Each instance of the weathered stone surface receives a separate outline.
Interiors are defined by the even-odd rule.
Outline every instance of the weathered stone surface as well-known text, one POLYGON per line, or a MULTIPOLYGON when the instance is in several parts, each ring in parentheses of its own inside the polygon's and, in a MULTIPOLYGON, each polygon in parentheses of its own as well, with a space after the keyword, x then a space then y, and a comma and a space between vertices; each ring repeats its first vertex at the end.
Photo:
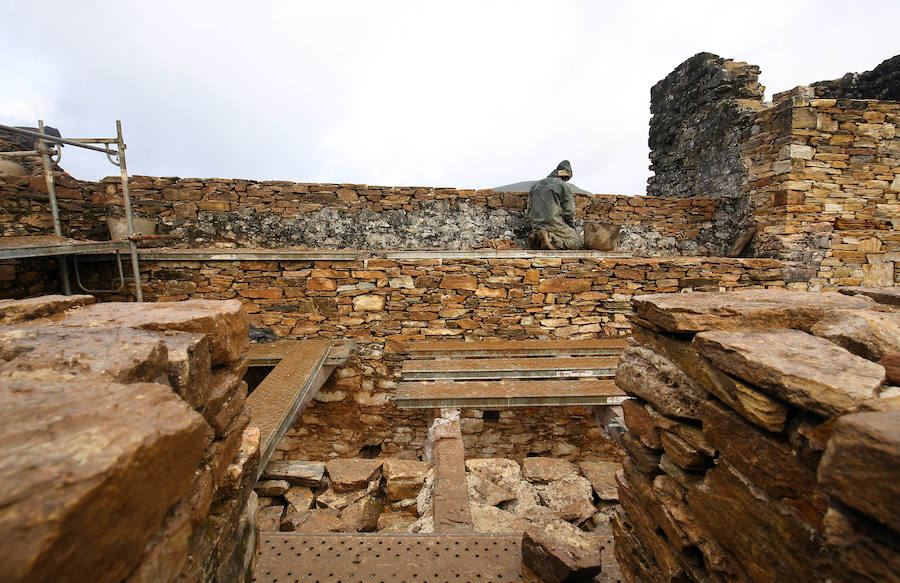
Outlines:
POLYGON ((313 533, 332 532, 341 532, 343 528, 343 524, 336 511, 329 509, 313 509, 303 512, 297 513, 292 522, 293 527, 295 532, 309 532, 313 533))
POLYGON ((875 397, 885 377, 883 367, 857 356, 827 341, 797 330, 779 329, 763 329, 748 331, 715 331, 699 333, 693 342, 701 353, 721 369, 759 387, 767 392, 802 408, 825 415, 837 415, 867 399, 875 397))
POLYGON ((618 364, 616 375, 616 385, 628 394, 636 396, 649 403, 665 415, 695 419, 699 419, 700 406, 710 395, 672 361, 648 348, 633 345, 626 348, 618 364))
POLYGON ((238 415, 245 411, 244 406, 247 400, 248 388, 246 382, 242 380, 247 368, 245 359, 227 366, 216 367, 213 371, 207 400, 201 411, 204 417, 216 433, 217 437, 224 436, 234 420, 238 415))
POLYGON ((19 300, 0 300, 0 325, 3 325, 50 316, 64 311, 70 308, 87 305, 96 301, 92 295, 76 295, 71 296, 59 295, 49 295, 19 300))
POLYGON ((263 480, 256 483, 255 490, 258 496, 283 496, 290 488, 290 484, 283 480, 263 480))
POLYGON ((724 462, 707 472, 705 480, 690 489, 686 497, 689 506, 704 526, 726 550, 732 553, 753 582, 770 582, 773 573, 777 573, 780 579, 810 583, 822 580, 821 568, 825 558, 823 554, 824 542, 815 530, 778 502, 767 497, 752 486, 746 479, 724 462))
MULTIPOLYGON (((686 442, 693 448, 707 456, 712 457, 715 455, 715 448, 708 442, 700 425, 693 421, 675 419, 664 416, 648 405, 646 408, 651 417, 652 422, 662 431, 666 431, 677 436, 686 442)), ((715 402, 711 400, 704 403, 704 407, 707 402, 715 402)))
POLYGON ((260 445, 260 433, 258 427, 247 427, 242 433, 240 446, 237 453, 225 469, 216 492, 216 498, 236 498, 245 490, 250 491, 256 478, 259 463, 260 445))
POLYGON ((101 333, 89 328, 58 328, 49 326, 0 327, 0 375, 10 378, 56 380, 79 380, 96 379, 124 383, 147 382, 166 382, 167 371, 166 348, 161 336, 152 332, 124 329, 108 329, 101 333))
POLYGON ((286 507, 279 505, 263 507, 258 510, 257 519, 257 524, 260 531, 277 531, 281 530, 282 518, 286 507))
POLYGON ((826 514, 825 528, 829 551, 832 555, 829 574, 834 581, 853 583, 859 582, 876 583, 895 581, 900 570, 900 553, 897 548, 896 534, 885 537, 886 531, 851 511, 844 513, 831 506, 826 514))
POLYGON ((164 332, 161 337, 168 351, 168 380, 175 391, 195 409, 202 407, 207 401, 212 385, 212 367, 208 342, 204 335, 181 332, 164 332))
POLYGON ((523 460, 523 466, 522 466, 524 477, 533 484, 545 484, 554 481, 572 477, 577 477, 579 473, 578 469, 573 463, 566 460, 546 457, 528 457, 523 460))
POLYGON ((316 488, 320 487, 324 476, 325 468, 325 462, 303 461, 270 461, 263 472, 262 478, 267 479, 272 479, 285 480, 291 484, 316 488))
POLYGON ((663 576, 658 567, 654 558, 642 545, 636 530, 624 516, 620 507, 610 516, 610 523, 615 539, 615 555, 625 580, 629 583, 638 583, 663 581, 663 576))
POLYGON ((658 465, 659 469, 674 480, 685 489, 687 489, 704 477, 702 473, 692 472, 685 470, 676 464, 666 455, 662 455, 658 465))
POLYGON ((385 481, 385 494, 388 501, 397 501, 409 498, 415 498, 418 494, 422 487, 431 464, 414 460, 386 459, 383 464, 382 470, 385 481))
POLYGON ((332 487, 335 492, 342 493, 366 488, 369 482, 379 479, 382 463, 381 459, 371 459, 354 458, 350 459, 337 459, 326 462, 326 470, 330 479, 332 487))
POLYGON ((474 531, 480 533, 495 533, 524 532, 528 525, 527 521, 514 513, 506 511, 491 505, 485 505, 474 503, 470 505, 474 531))
POLYGON ((620 439, 620 444, 629 457, 643 473, 652 474, 659 471, 659 467, 661 451, 651 449, 641 444, 637 437, 629 432, 625 432, 620 439))
POLYGON ((600 572, 601 566, 600 546, 594 538, 563 520, 553 520, 537 525, 529 525, 524 532, 522 547, 523 562, 546 583, 557 583, 568 580, 572 581, 589 580, 600 572))
POLYGON ((285 500, 294 510, 302 512, 311 509, 313 504, 315 496, 313 492, 310 488, 303 486, 293 486, 284 495, 285 500))
POLYGON ((494 458, 466 460, 465 465, 467 473, 466 478, 470 500, 478 504, 489 506, 494 506, 508 500, 516 499, 518 485, 523 480, 521 467, 513 460, 494 458))
POLYGON ((112 327, 135 328, 161 331, 174 330, 204 334, 208 339, 213 366, 230 362, 241 357, 249 349, 249 331, 247 319, 238 300, 217 301, 211 300, 193 299, 180 302, 158 302, 138 304, 118 302, 95 304, 71 312, 57 323, 64 326, 112 327))
POLYGON ((835 310, 828 313, 810 329, 813 334, 831 341, 858 355, 877 362, 887 354, 900 352, 900 312, 879 312, 871 310, 835 310))
POLYGON ((820 487, 831 497, 900 533, 900 481, 896 478, 900 465, 900 411, 861 413, 841 417, 835 424, 833 434, 819 468, 820 487))
POLYGON ((581 476, 570 476, 559 480, 555 480, 545 484, 536 485, 535 488, 544 504, 553 510, 559 513, 562 519, 580 522, 592 516, 596 511, 592 502, 592 487, 590 481, 581 476))
POLYGON ((515 498, 499 505, 501 509, 506 510, 520 516, 527 516, 535 507, 539 507, 541 504, 540 498, 534 485, 523 479, 517 485, 515 491, 515 498))
POLYGON ((884 367, 886 371, 886 377, 888 383, 896 386, 900 386, 900 353, 893 353, 885 356, 877 362, 884 367))
POLYGON ((722 457, 751 481, 758 488, 773 498, 785 498, 810 523, 819 523, 824 512, 824 503, 816 493, 816 470, 802 463, 786 440, 759 429, 740 418, 721 404, 709 403, 706 410, 704 429, 709 439, 720 452, 722 457))
POLYGON ((95 381, 58 383, 25 381, 4 381, 0 386, 0 487, 0 540, 0 563, 8 581, 121 581, 134 569, 153 533, 159 528, 172 505, 187 494, 202 455, 207 426, 168 386, 153 384, 117 384, 95 381), (123 424, 122 411, 128 411, 129 421, 123 424))
POLYGON ((366 489, 359 490, 343 493, 336 493, 333 488, 329 488, 317 495, 316 503, 319 508, 324 508, 338 511, 342 510, 351 504, 361 499, 369 493, 366 489))
POLYGON ((686 470, 692 470, 696 471, 703 470, 708 465, 709 459, 703 453, 686 441, 674 433, 667 431, 661 431, 661 438, 662 444, 667 456, 676 464, 686 470))
POLYGON ((656 294, 634 297, 632 302, 636 315, 670 332, 696 332, 717 329, 752 328, 774 328, 781 327, 808 330, 830 309, 868 309, 874 304, 869 298, 848 296, 834 292, 811 293, 769 289, 753 289, 720 293, 716 292, 685 294, 656 294))
POLYGON ((621 464, 616 462, 588 462, 582 461, 577 464, 582 473, 590 482, 598 498, 611 501, 618 500, 618 496, 615 478, 615 473, 621 469, 621 464))
POLYGON ((629 431, 633 433, 645 446, 655 449, 662 449, 659 433, 659 428, 653 423, 644 403, 638 399, 631 398, 626 400, 622 403, 622 407, 624 415, 624 419, 629 431))
POLYGON ((374 532, 377 528, 377 523, 379 515, 383 512, 384 508, 382 501, 376 497, 371 495, 367 495, 346 507, 340 514, 340 518, 343 532, 374 532))
POLYGON ((857 287, 850 286, 846 287, 842 287, 838 289, 839 293, 852 296, 858 296, 860 295, 868 297, 879 303, 894 306, 900 306, 900 288, 894 287, 857 287))
POLYGON ((410 532, 410 528, 416 521, 416 516, 410 513, 404 512, 387 512, 381 514, 378 518, 376 528, 377 532, 390 533, 396 532, 401 533, 410 532))
MULTIPOLYGON (((721 371, 695 350, 690 341, 676 338, 637 326, 634 330, 634 338, 664 355, 674 362, 701 386, 748 420, 769 430, 777 432, 783 430, 788 408, 786 404, 739 380, 721 371)), ((626 423, 628 419, 626 410, 626 423)))

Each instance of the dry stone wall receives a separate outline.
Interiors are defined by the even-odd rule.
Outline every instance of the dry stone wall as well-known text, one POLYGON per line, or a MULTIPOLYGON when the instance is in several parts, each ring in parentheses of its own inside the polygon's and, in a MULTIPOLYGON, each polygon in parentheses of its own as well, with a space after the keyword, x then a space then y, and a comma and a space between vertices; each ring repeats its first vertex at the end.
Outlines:
MULTIPOLYGON (((633 398, 623 404, 628 431, 621 438, 628 456, 617 479, 622 510, 613 517, 617 557, 626 581, 872 581, 896 580, 900 558, 896 512, 900 500, 896 485, 900 476, 900 389, 877 360, 900 350, 900 315, 892 305, 878 304, 865 295, 751 290, 727 293, 650 295, 635 297, 634 340, 619 364, 616 383, 633 398)), ((895 304, 897 294, 869 293, 895 304)))
POLYGON ((259 461, 259 430, 248 426, 249 414, 244 405, 248 386, 241 380, 247 363, 241 356, 247 347, 247 322, 238 302, 191 301, 174 304, 94 304, 91 296, 46 296, 25 300, 0 302, 0 408, 3 417, 0 486, 0 537, 4 542, 0 555, 5 581, 108 581, 113 582, 248 581, 256 554, 256 497, 252 490, 259 461))

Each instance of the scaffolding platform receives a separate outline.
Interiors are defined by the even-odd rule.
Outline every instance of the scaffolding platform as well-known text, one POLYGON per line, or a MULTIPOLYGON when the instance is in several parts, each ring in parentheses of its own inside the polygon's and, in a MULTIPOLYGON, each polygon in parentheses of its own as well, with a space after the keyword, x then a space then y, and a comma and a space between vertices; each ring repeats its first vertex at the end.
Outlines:
POLYGON ((408 353, 410 359, 498 357, 576 356, 618 356, 628 344, 626 338, 601 338, 582 340, 555 340, 551 341, 531 340, 461 341, 431 341, 413 342, 408 345, 408 353))
POLYGON ((448 407, 490 409, 537 406, 604 406, 619 405, 628 397, 610 380, 583 379, 579 380, 541 380, 519 381, 508 380, 486 381, 433 381, 400 383, 394 401, 397 409, 430 409, 448 407))
POLYGON ((8 237, 0 237, 0 259, 13 259, 72 255, 113 253, 119 251, 129 251, 129 240, 95 241, 82 241, 54 235, 42 235, 40 236, 8 237))
POLYGON ((618 357, 562 357, 508 358, 436 360, 409 360, 402 363, 402 376, 404 380, 464 380, 532 378, 576 378, 580 377, 613 378, 617 367, 618 357))

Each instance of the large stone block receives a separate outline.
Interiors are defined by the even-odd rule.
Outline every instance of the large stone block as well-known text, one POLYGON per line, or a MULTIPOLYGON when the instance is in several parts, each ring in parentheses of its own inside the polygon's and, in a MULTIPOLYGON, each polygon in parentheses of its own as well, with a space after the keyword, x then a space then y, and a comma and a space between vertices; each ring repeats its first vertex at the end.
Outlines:
POLYGON ((325 469, 325 462, 301 461, 270 461, 266 467, 262 477, 265 479, 278 479, 285 480, 294 485, 307 486, 313 488, 319 488, 323 481, 325 469))
POLYGON ((523 469, 524 477, 529 481, 533 483, 542 484, 570 477, 575 477, 579 475, 577 467, 571 462, 561 459, 545 457, 528 457, 523 460, 523 469))
POLYGON ((208 341, 205 335, 180 332, 165 332, 161 336, 168 350, 168 379, 174 390, 195 409, 202 407, 207 402, 212 386, 212 367, 208 341))
POLYGON ((619 462, 591 462, 583 461, 577 463, 583 475, 590 481, 594 492, 600 500, 614 501, 618 499, 618 495, 615 478, 616 472, 620 470, 622 466, 619 462))
POLYGON ((47 295, 38 297, 19 300, 0 300, 0 325, 3 325, 50 316, 64 311, 70 308, 87 305, 96 302, 95 297, 88 295, 47 295))
POLYGON ((625 392, 638 397, 654 406, 657 410, 666 415, 699 420, 702 405, 710 395, 673 362, 656 352, 645 347, 632 345, 626 348, 618 364, 616 375, 616 385, 625 392))
POLYGON ((526 528, 523 538, 522 547, 523 562, 546 583, 558 583, 564 581, 587 581, 600 573, 602 563, 599 542, 593 537, 564 521, 558 519, 545 522, 539 525, 531 525, 526 528))
POLYGON ((885 369, 827 341, 798 330, 782 329, 762 329, 746 331, 714 331, 699 333, 692 342, 702 354, 721 369, 799 407, 827 416, 841 414, 867 399, 874 398, 885 378, 885 369))
POLYGON ((396 501, 416 497, 423 486, 431 464, 415 460, 387 459, 383 462, 382 471, 385 482, 385 495, 388 501, 396 501))
POLYGON ((654 294, 634 297, 632 301, 636 316, 670 332, 698 332, 706 330, 756 327, 763 328, 781 327, 808 330, 829 310, 838 308, 851 309, 872 307, 873 303, 868 298, 847 296, 833 292, 811 293, 769 289, 753 289, 721 293, 717 292, 682 294, 654 294))
POLYGON ((0 391, 0 481, 0 560, 6 581, 52 582, 77 581, 121 581, 135 568, 154 532, 158 530, 171 507, 187 494, 195 471, 202 458, 207 424, 165 385, 139 383, 126 385, 95 381, 57 383, 7 380, 0 391))
POLYGON ((819 468, 819 478, 822 489, 831 497, 900 533, 900 439, 900 411, 861 413, 841 417, 835 424, 833 434, 819 468))
POLYGON ((173 330, 203 334, 207 337, 213 366, 238 360, 249 348, 249 326, 240 302, 236 300, 217 301, 211 300, 193 299, 180 302, 130 303, 103 303, 85 307, 70 313, 57 323, 66 326, 115 327, 134 328, 162 331, 173 330))
POLYGON ((494 506, 503 502, 516 499, 518 486, 523 480, 521 467, 514 460, 495 458, 465 460, 467 486, 469 498, 477 504, 488 506, 494 506))
POLYGON ((871 310, 836 310, 826 314, 820 321, 810 329, 813 334, 831 341, 858 355, 877 362, 887 354, 900 352, 900 312, 879 312, 871 310))
POLYGON ((37 379, 52 381, 97 379, 121 383, 148 382, 167 382, 167 350, 161 335, 151 332, 121 328, 110 329, 100 332, 91 328, 62 328, 50 326, 12 326, 0 328, 0 375, 8 378, 37 379))
POLYGON ((351 459, 337 459, 326 462, 326 470, 330 479, 332 489, 337 493, 345 493, 365 489, 369 483, 380 478, 383 460, 377 459, 370 459, 355 458, 351 459))

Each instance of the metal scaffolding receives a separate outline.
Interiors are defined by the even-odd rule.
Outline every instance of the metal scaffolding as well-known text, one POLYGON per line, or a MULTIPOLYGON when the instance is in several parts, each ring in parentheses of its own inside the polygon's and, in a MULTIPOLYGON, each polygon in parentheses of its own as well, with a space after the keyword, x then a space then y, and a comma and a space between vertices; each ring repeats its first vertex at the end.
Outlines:
POLYGON ((75 258, 80 253, 115 250, 118 258, 118 249, 126 245, 130 253, 136 300, 142 303, 143 297, 137 249, 137 241, 145 237, 135 233, 133 214, 130 197, 125 152, 126 146, 123 139, 121 120, 116 120, 117 138, 61 138, 44 133, 44 121, 39 119, 39 132, 0 124, 0 129, 23 136, 35 138, 35 149, 27 151, 0 152, 1 157, 17 157, 40 156, 42 160, 54 230, 57 240, 50 244, 45 237, 35 237, 32 245, 24 238, 20 238, 16 245, 0 248, 0 259, 25 257, 58 256, 64 294, 72 295, 66 256, 71 255, 75 258), (124 240, 107 242, 82 242, 63 239, 54 179, 52 156, 58 162, 63 144, 104 153, 109 161, 120 169, 121 179, 128 233, 124 240))

